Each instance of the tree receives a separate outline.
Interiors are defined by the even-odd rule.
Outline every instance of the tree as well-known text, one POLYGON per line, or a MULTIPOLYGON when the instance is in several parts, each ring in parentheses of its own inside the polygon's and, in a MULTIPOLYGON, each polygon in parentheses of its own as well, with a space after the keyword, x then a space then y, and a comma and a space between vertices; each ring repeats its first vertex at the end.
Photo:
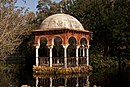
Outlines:
POLYGON ((31 33, 30 31, 31 31, 33 27, 33 23, 32 22, 35 18, 35 14, 33 12, 29 12, 23 8, 19 9, 15 7, 15 0, 0 0, 0 57, 3 59, 7 56, 15 52, 16 50, 23 41, 26 36, 27 35, 31 33))
POLYGON ((36 8, 38 9, 37 16, 37 22, 39 25, 40 27, 41 22, 46 18, 51 15, 56 14, 54 13, 58 13, 60 5, 59 7, 59 3, 53 2, 51 1, 53 0, 39 0, 38 3, 37 7, 36 8))

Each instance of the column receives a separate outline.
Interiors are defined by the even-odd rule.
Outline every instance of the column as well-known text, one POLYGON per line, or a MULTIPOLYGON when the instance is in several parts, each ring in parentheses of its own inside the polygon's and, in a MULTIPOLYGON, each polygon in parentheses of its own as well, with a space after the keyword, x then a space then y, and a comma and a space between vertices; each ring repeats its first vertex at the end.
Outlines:
POLYGON ((85 48, 83 44, 83 57, 85 57, 85 48))
POLYGON ((64 67, 67 68, 67 50, 68 44, 64 45, 63 44, 64 52, 64 67))
POLYGON ((86 82, 86 86, 89 87, 90 87, 89 76, 87 76, 86 82))
POLYGON ((39 46, 36 46, 36 66, 40 65, 39 64, 38 56, 38 52, 39 46))
POLYGON ((49 45, 48 47, 50 50, 50 54, 49 59, 50 57, 50 64, 49 62, 51 68, 52 66, 52 53, 53 45, 49 45))
POLYGON ((52 78, 52 77, 50 77, 50 87, 54 86, 53 85, 52 81, 53 83, 52 78))
POLYGON ((80 47, 80 58, 82 55, 82 47, 80 47))
POLYGON ((80 65, 77 63, 79 63, 78 60, 79 62, 78 50, 80 46, 78 44, 76 47, 76 66, 80 65))
POLYGON ((76 79, 76 87, 79 87, 78 80, 78 76, 76 79))
POLYGON ((65 87, 67 87, 67 78, 65 78, 65 87))
POLYGON ((36 87, 38 87, 38 81, 39 83, 38 78, 38 77, 36 77, 36 87))
POLYGON ((89 45, 86 49, 86 54, 87 66, 89 65, 89 45))

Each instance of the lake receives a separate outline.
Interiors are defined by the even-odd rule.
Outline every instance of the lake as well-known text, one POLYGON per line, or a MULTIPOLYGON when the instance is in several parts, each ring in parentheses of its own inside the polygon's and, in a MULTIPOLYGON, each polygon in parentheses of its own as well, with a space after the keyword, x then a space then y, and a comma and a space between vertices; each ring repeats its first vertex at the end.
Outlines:
POLYGON ((25 64, 7 64, 9 65, 4 65, 5 68, 4 69, 0 71, 0 87, 21 87, 23 85, 27 85, 31 87, 130 87, 130 66, 128 66, 126 65, 125 67, 119 66, 121 67, 115 67, 99 69, 94 69, 94 71, 92 73, 88 74, 85 75, 85 74, 65 75, 53 75, 43 74, 41 75, 37 74, 33 74, 32 69, 32 67, 25 64))

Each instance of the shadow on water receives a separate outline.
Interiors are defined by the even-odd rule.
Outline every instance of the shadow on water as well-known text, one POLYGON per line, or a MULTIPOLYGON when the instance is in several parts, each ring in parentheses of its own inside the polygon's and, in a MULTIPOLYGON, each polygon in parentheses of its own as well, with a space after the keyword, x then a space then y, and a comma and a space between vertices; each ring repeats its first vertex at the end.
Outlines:
POLYGON ((25 64, 0 64, 0 87, 21 87, 22 84, 26 84, 29 83, 29 82, 32 78, 32 71, 28 70, 28 67, 27 69, 25 64))
POLYGON ((92 75, 90 76, 90 80, 91 86, 94 85, 101 87, 130 87, 130 66, 128 65, 124 65, 123 62, 118 64, 120 65, 117 67, 106 68, 98 69, 94 70, 92 75))
POLYGON ((91 75, 83 75, 79 74, 71 75, 50 75, 46 74, 38 75, 34 75, 32 71, 32 67, 30 67, 24 63, 22 64, 0 64, 0 87, 21 87, 23 85, 27 85, 31 87, 66 87, 101 87, 130 87, 130 66, 123 66, 107 68, 99 69, 94 69, 94 70, 91 75))

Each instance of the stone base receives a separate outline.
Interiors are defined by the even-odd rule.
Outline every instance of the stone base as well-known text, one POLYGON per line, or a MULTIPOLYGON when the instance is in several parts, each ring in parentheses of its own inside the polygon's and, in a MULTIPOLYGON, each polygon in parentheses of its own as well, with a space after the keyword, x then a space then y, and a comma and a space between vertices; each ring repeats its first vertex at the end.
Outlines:
POLYGON ((46 73, 48 74, 44 73, 33 73, 33 77, 35 77, 36 79, 36 77, 44 79, 47 78, 51 78, 49 77, 57 79, 55 78, 65 78, 63 79, 67 78, 71 78, 82 77, 90 76, 91 74, 91 72, 87 73, 83 73, 71 74, 50 74, 46 73))
POLYGON ((52 74, 74 74, 87 73, 91 72, 93 70, 92 66, 88 66, 84 65, 86 66, 72 67, 65 68, 63 67, 56 67, 42 66, 33 66, 33 69, 34 73, 39 73, 52 74))

